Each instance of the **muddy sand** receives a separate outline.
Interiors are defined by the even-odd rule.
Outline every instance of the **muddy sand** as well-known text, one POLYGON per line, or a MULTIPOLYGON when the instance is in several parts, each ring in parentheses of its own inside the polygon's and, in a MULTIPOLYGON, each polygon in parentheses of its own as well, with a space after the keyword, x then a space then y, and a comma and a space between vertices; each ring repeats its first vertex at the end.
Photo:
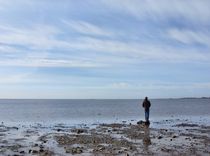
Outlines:
POLYGON ((68 126, 64 124, 59 124, 51 126, 44 126, 40 124, 28 125, 29 126, 20 125, 13 127, 9 126, 4 123, 0 124, 0 155, 14 155, 18 156, 31 155, 49 156, 54 155, 58 156, 67 155, 108 155, 106 156, 115 155, 120 155, 124 156, 133 155, 203 155, 210 155, 210 126, 207 126, 185 122, 172 125, 166 128, 153 128, 146 126, 143 121, 138 124, 123 122, 125 123, 102 124, 86 126, 88 125, 68 126))

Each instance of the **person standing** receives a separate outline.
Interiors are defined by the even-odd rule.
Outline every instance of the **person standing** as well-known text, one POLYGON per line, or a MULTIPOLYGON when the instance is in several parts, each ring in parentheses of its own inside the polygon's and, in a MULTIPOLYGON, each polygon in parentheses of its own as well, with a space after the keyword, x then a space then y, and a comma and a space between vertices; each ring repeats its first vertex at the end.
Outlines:
POLYGON ((151 104, 149 100, 148 101, 148 97, 145 97, 145 98, 142 104, 142 108, 143 106, 145 110, 145 117, 146 123, 149 123, 149 115, 151 104))

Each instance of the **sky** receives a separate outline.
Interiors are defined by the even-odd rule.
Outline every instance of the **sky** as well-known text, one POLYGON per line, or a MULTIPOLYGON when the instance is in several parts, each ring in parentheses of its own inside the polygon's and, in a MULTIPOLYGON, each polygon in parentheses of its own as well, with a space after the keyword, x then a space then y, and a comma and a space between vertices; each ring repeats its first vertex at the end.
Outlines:
POLYGON ((0 98, 65 99, 138 99, 147 96, 150 98, 164 98, 197 97, 210 96, 210 0, 158 0, 158 2, 154 0, 35 0, 0 0, 0 98))

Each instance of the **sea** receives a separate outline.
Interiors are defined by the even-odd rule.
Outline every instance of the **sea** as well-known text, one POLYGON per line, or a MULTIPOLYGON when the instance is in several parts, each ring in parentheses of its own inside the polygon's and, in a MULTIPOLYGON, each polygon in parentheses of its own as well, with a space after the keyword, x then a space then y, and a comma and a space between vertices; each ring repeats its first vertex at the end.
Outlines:
MULTIPOLYGON (((51 99, 52 100, 44 99, 1 99, 0 102, 0 122, 3 123, 15 125, 16 124, 31 124, 35 123, 48 124, 67 124, 71 125, 80 124, 89 124, 112 123, 136 123, 137 121, 144 120, 144 110, 142 106, 143 99, 99 99, 101 100, 95 99, 51 99)), ((184 98, 182 99, 151 99, 150 120, 153 123, 157 123, 165 121, 183 121, 183 120, 195 123, 196 122, 204 124, 210 124, 210 98, 184 98)))

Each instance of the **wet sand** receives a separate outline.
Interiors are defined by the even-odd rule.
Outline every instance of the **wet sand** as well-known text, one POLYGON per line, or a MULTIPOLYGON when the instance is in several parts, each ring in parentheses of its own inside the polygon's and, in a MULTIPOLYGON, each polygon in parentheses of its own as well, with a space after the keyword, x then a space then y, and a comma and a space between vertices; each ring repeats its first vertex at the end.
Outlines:
POLYGON ((51 126, 44 126, 40 124, 28 125, 29 126, 19 125, 14 127, 8 126, 4 122, 0 126, 0 155, 38 155, 42 156, 61 155, 111 155, 123 155, 121 156, 130 155, 210 155, 210 126, 208 126, 186 122, 172 124, 166 128, 153 128, 146 126, 143 121, 139 124, 129 123, 126 122, 120 123, 89 125, 68 126, 64 124, 59 124, 51 126))

